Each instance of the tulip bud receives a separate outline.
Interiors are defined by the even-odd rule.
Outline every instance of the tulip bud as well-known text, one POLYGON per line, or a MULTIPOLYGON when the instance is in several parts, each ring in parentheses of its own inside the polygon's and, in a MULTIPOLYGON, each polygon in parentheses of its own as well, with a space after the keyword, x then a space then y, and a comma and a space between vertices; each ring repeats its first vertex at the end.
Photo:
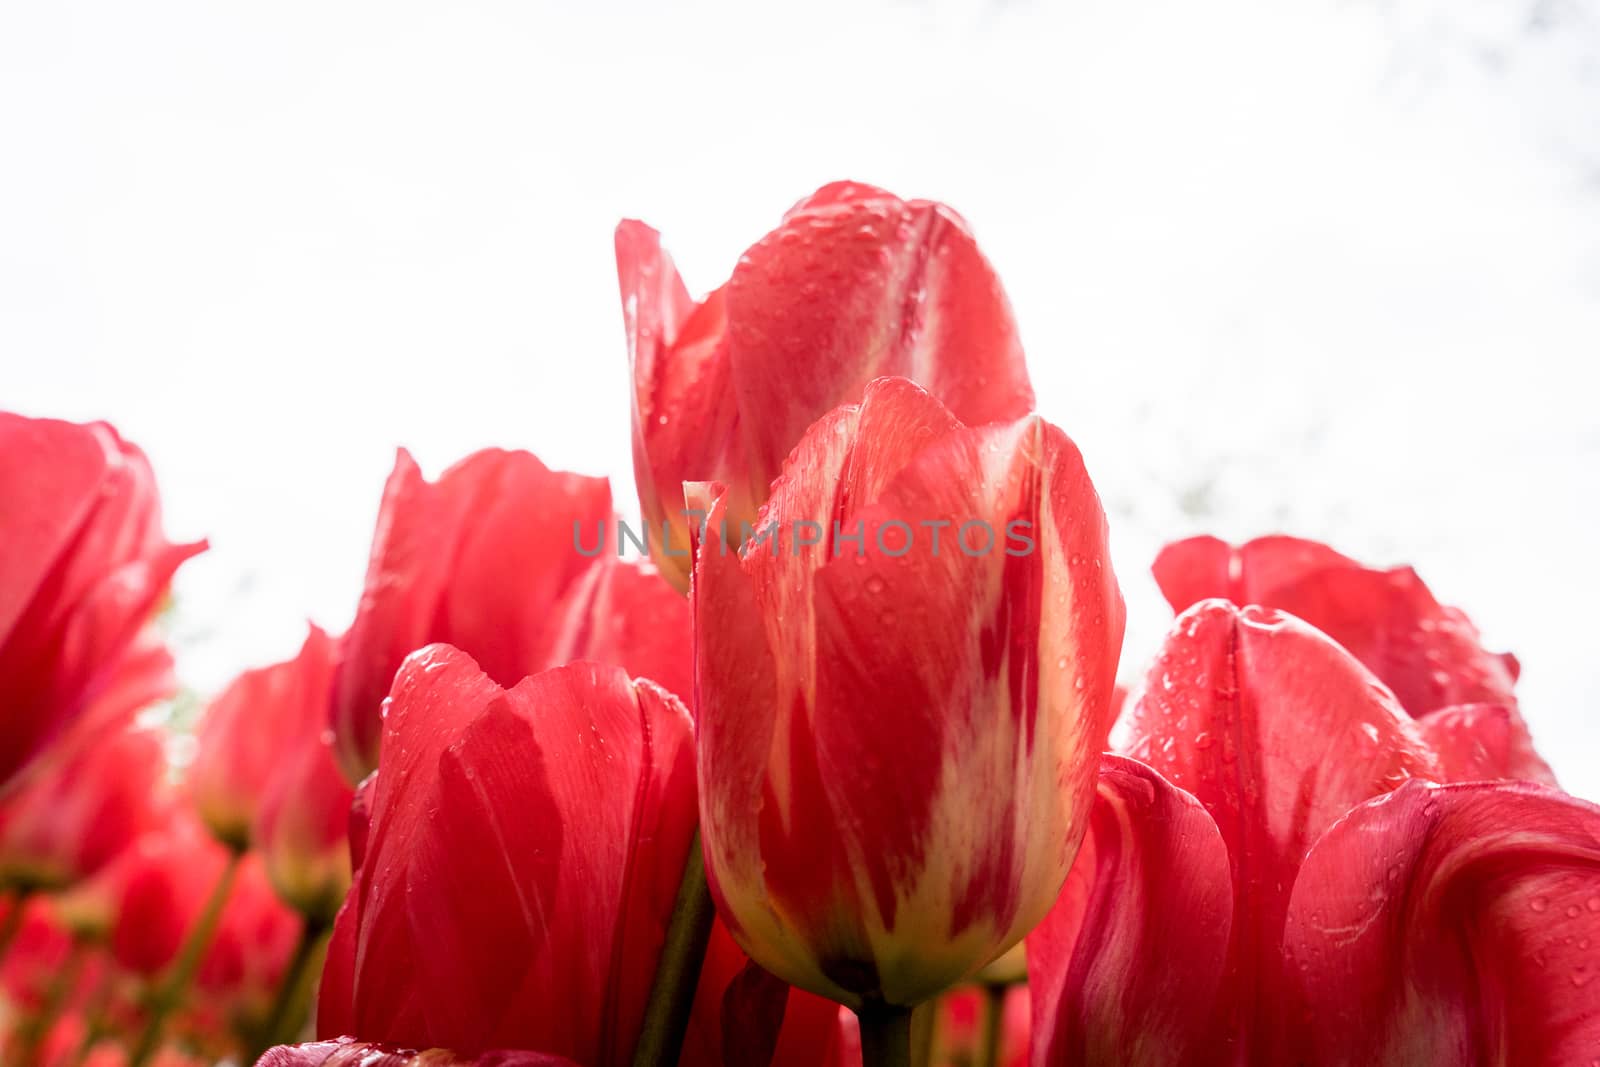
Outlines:
POLYGON ((612 520, 610 490, 605 480, 551 470, 527 452, 487 450, 472 454, 429 483, 403 450, 385 487, 363 594, 355 619, 343 642, 330 713, 337 761, 348 782, 357 784, 378 765, 382 703, 405 656, 430 643, 449 643, 472 655, 492 679, 509 687, 528 674, 578 658, 612 662, 681 693, 688 692, 689 636, 687 609, 648 568, 620 560, 594 532, 612 520))
MULTIPOLYGON (((265 795, 308 745, 315 745, 324 732, 337 642, 314 625, 296 658, 243 673, 210 704, 197 730, 195 756, 187 777, 196 809, 216 839, 239 851, 250 845, 252 827, 258 818, 265 795)), ((330 798, 342 815, 348 799, 330 798)))
POLYGON ((152 471, 143 453, 103 423, 81 425, 0 413, 0 638, 0 693, 5 693, 5 714, 0 717, 0 787, 23 769, 72 725, 90 714, 105 727, 172 691, 171 661, 143 627, 159 604, 177 567, 205 545, 171 545, 161 533, 159 501, 152 471))
POLYGON ((973 973, 1017 942, 1053 904, 1084 833, 1122 638, 1124 611, 1107 552, 1104 513, 1076 448, 1059 430, 1037 418, 969 429, 910 381, 889 378, 869 385, 861 405, 837 409, 814 425, 786 463, 756 536, 737 554, 717 539, 726 499, 718 499, 697 557, 694 592, 702 830, 713 893, 736 939, 757 962, 792 983, 850 1005, 914 1004, 973 973))
POLYGON ((913 378, 970 425, 1019 418, 1032 408, 1033 397, 1008 300, 964 221, 946 206, 926 200, 905 201, 873 186, 841 181, 824 187, 792 208, 779 227, 745 252, 727 283, 696 305, 653 229, 625 220, 615 233, 618 271, 632 367, 634 472, 657 566, 681 592, 688 587, 690 519, 683 514, 682 483, 714 480, 726 487, 726 512, 736 535, 740 522, 752 524, 787 456, 812 422, 840 404, 856 402, 869 381, 889 374, 913 378))
POLYGON ((163 795, 159 787, 167 768, 160 735, 146 729, 122 729, 107 734, 80 728, 48 753, 23 784, 0 804, 0 886, 24 890, 64 890, 93 875, 154 824, 163 795))
POLYGON ((349 811, 354 792, 339 772, 330 743, 321 730, 303 740, 262 798, 254 835, 273 886, 283 901, 317 925, 331 922, 348 889, 351 877, 350 845, 348 841, 349 811))

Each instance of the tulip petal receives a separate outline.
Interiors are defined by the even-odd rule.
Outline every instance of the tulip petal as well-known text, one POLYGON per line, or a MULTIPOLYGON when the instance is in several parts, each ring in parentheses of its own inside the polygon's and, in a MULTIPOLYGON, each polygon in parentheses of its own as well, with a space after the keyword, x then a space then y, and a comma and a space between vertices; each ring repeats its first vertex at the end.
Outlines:
POLYGON ((1023 416, 1034 401, 1010 308, 999 282, 963 221, 947 208, 929 201, 904 201, 869 186, 837 182, 795 207, 779 227, 744 253, 727 289, 729 362, 740 411, 761 414, 741 424, 757 483, 772 480, 809 425, 839 403, 853 401, 870 380, 887 375, 907 376, 946 401, 955 415, 969 426, 1023 416))
POLYGON ((1482 783, 1437 787, 1414 783, 1352 811, 1321 838, 1307 857, 1291 903, 1284 942, 1300 1012, 1291 1015, 1295 1063, 1395 1067, 1412 1064, 1553 1066, 1590 1063, 1600 1048, 1600 956, 1600 808, 1547 788, 1519 783, 1482 783))
POLYGON ((1417 721, 1423 735, 1438 755, 1446 780, 1452 782, 1497 779, 1519 779, 1553 786, 1557 785, 1553 772, 1535 751, 1522 718, 1509 705, 1475 704, 1443 708, 1422 716, 1417 721))
MULTIPOLYGON (((1216 821, 1230 852, 1236 901, 1229 975, 1222 996, 1238 1010, 1226 1013, 1246 1034, 1270 1029, 1249 1019, 1251 1011, 1269 1016, 1282 922, 1301 859, 1320 832, 1354 806, 1415 776, 1438 780, 1443 774, 1415 724, 1380 684, 1349 654, 1300 620, 1271 610, 1208 599, 1187 610, 1176 621, 1131 714, 1129 754, 1195 796, 1216 821)), ((1239 1040, 1238 1031, 1217 1040, 1239 1040)))
POLYGON ((344 639, 331 710, 337 756, 348 781, 358 782, 376 766, 381 735, 380 706, 404 657, 426 644, 441 640, 470 650, 493 680, 511 686, 527 674, 552 664, 551 653, 560 636, 549 624, 567 591, 593 560, 576 550, 575 535, 607 523, 612 513, 606 480, 552 471, 529 453, 487 450, 472 454, 429 484, 407 452, 401 450, 385 487, 362 597, 354 621, 344 639))
POLYGON ((668 547, 681 551, 688 545, 688 525, 676 487, 685 482, 720 476, 732 478, 745 467, 727 356, 724 290, 713 292, 703 303, 695 306, 655 230, 635 220, 626 220, 617 227, 615 245, 634 389, 632 419, 635 474, 643 514, 653 539, 651 551, 666 578, 681 591, 687 587, 689 560, 667 556, 668 547), (658 543, 662 536, 672 539, 670 547, 658 543))
POLYGON ((555 664, 584 660, 621 666, 634 678, 646 678, 685 698, 692 695, 692 635, 689 604, 651 563, 608 556, 596 562, 572 587, 556 629, 559 634, 548 660, 555 664))
POLYGON ((1142 764, 1109 754, 1103 761, 1091 828, 1058 903, 1026 942, 1033 1011, 1033 1067, 1060 1065, 1167 1065, 1202 1061, 1227 951, 1233 901, 1228 852, 1216 824, 1198 801, 1142 764))
POLYGON ((1281 536, 1257 539, 1235 548, 1208 536, 1171 544, 1160 554, 1153 569, 1159 584, 1176 612, 1205 597, 1224 597, 1240 604, 1257 604, 1289 612, 1323 631, 1361 661, 1393 691, 1400 702, 1413 716, 1460 703, 1499 703, 1514 707, 1515 660, 1483 650, 1473 624, 1459 610, 1440 605, 1413 570, 1405 566, 1386 571, 1368 568, 1316 542, 1281 536))
POLYGON ((40 583, 66 551, 96 505, 96 492, 112 460, 102 436, 88 427, 55 420, 31 419, 0 411, 0 485, 6 493, 5 530, 6 551, 0 554, 0 645, 9 640, 16 625, 34 599, 40 583))

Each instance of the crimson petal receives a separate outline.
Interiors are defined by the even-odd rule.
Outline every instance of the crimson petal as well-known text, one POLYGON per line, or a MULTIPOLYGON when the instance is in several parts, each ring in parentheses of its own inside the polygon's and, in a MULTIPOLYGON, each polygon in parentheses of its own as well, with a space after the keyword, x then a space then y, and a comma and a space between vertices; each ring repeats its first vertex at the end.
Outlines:
POLYGON ((1478 783, 1440 787, 1413 783, 1358 808, 1319 839, 1305 861, 1291 901, 1284 940, 1298 1012, 1290 1016, 1290 1032, 1298 1038, 1292 1062, 1353 1067, 1509 1065, 1551 1067, 1592 1063, 1600 1047, 1600 955, 1600 808, 1547 788, 1522 783, 1478 783))

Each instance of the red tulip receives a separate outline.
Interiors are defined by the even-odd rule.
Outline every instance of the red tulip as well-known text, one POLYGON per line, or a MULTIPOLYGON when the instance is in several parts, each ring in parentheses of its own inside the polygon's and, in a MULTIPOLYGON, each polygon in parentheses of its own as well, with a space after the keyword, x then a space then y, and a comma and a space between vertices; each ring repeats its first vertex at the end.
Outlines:
POLYGON ((1195 798, 1136 761, 1107 755, 1103 765, 1091 828, 1057 904, 1027 940, 1034 1041, 1031 1060, 1035 1067, 1070 1064, 1151 1067, 1226 1061, 1209 1042, 1228 948, 1234 902, 1228 851, 1215 822, 1195 798))
POLYGON ((72 934, 61 921, 49 899, 41 895, 36 895, 21 903, 9 905, 24 908, 20 924, 0 962, 0 990, 14 1011, 0 1013, 0 1021, 8 1014, 24 1015, 39 1008, 46 998, 51 983, 62 970, 72 952, 72 934))
POLYGON ((969 425, 1017 419, 1032 409, 1033 397, 1009 304, 997 277, 962 219, 946 206, 926 200, 905 201, 872 186, 841 181, 824 187, 792 208, 779 226, 741 256, 730 280, 699 304, 692 301, 656 231, 629 219, 616 232, 618 272, 632 363, 635 473, 645 520, 653 529, 652 551, 663 573, 681 590, 688 586, 688 523, 682 513, 684 481, 718 481, 727 487, 729 519, 752 523, 786 457, 812 423, 840 404, 857 402, 869 381, 889 374, 909 377, 928 389, 969 425))
POLYGON ((257 1063, 257 1067, 581 1067, 569 1059, 544 1053, 500 1051, 488 1052, 472 1057, 462 1057, 445 1050, 435 1049, 421 1052, 389 1048, 377 1044, 343 1038, 334 1040, 270 1049, 257 1063))
POLYGON ((170 545, 161 534, 159 504, 153 474, 144 455, 105 424, 80 425, 0 413, 0 532, 5 551, 0 557, 0 691, 6 694, 6 711, 0 718, 0 786, 4 785, 93 707, 98 717, 127 714, 171 691, 170 663, 163 652, 143 643, 145 627, 179 564, 205 547, 170 545), (99 700, 114 690, 119 700, 99 700))
MULTIPOLYGON (((456 648, 433 646, 410 656, 397 676, 386 717, 381 769, 358 799, 351 839, 358 867, 352 891, 336 923, 320 994, 319 1031, 416 1048, 450 1048, 469 1058, 499 1047, 538 1050, 597 1067, 630 1062, 695 823, 694 765, 690 722, 680 702, 652 683, 630 680, 620 669, 584 663, 544 671, 505 691, 456 648)), ((713 942, 683 1062, 721 1063, 716 1049, 724 1034, 718 1016, 730 977, 713 942)))
MULTIPOLYGON (((324 732, 338 643, 314 625, 297 656, 289 661, 244 672, 210 703, 197 729, 195 755, 186 779, 197 811, 216 839, 239 851, 248 847, 266 795, 306 749, 316 744, 324 732)), ((347 793, 337 812, 341 821, 349 800, 347 793)))
MULTIPOLYGON (((1211 599, 1180 615, 1130 714, 1131 754, 1150 766, 1108 756, 1091 835, 1056 907, 1027 942, 1034 1001, 1035 1064, 1432 1063, 1480 1063, 1477 1058, 1305 1059, 1291 1053, 1299 1018, 1286 998, 1305 960, 1291 952, 1299 901, 1329 893, 1357 912, 1381 898, 1403 874, 1397 842, 1346 830, 1353 809, 1412 781, 1489 773, 1502 753, 1473 749, 1462 730, 1432 715, 1413 721, 1370 672, 1329 638, 1288 614, 1211 599), (1313 870, 1306 859, 1344 840, 1338 861, 1349 874, 1335 878, 1331 864, 1313 870), (1389 882, 1354 872, 1369 864, 1388 872, 1389 882)), ((1338 968, 1336 941, 1357 929, 1345 920, 1325 925, 1327 954, 1312 968, 1338 968)), ((1459 709, 1459 718, 1495 720, 1502 708, 1459 709)), ((1483 784, 1485 794, 1552 793, 1500 784, 1483 784)), ((1368 1025, 1354 1011, 1341 1024, 1354 1030, 1368 1025)), ((1419 956, 1418 976, 1432 965, 1419 956)))
POLYGON ((931 396, 902 378, 873 382, 860 405, 839 408, 812 428, 791 457, 765 511, 763 533, 740 554, 721 550, 714 531, 727 514, 726 494, 717 500, 697 560, 694 593, 702 828, 713 891, 724 919, 752 959, 794 984, 850 1005, 916 1003, 971 974, 1019 940, 1054 902, 1086 826, 1123 629, 1123 605, 1108 561, 1104 514, 1075 447, 1059 430, 1037 419, 979 428, 964 427, 931 396))
POLYGON ((338 769, 330 741, 320 731, 304 738, 264 794, 253 836, 273 886, 283 901, 316 924, 330 923, 348 891, 352 871, 347 834, 353 792, 338 769))
POLYGON ((148 978, 159 974, 174 960, 222 875, 228 859, 226 849, 214 840, 186 806, 175 808, 164 827, 141 838, 124 856, 117 859, 117 897, 113 904, 115 918, 109 945, 120 966, 148 978))
POLYGON ((1536 754, 1512 692, 1519 670, 1515 656, 1485 652, 1472 622, 1458 609, 1440 605, 1410 566, 1383 571, 1366 567, 1319 543, 1275 535, 1234 547, 1212 537, 1196 537, 1166 546, 1153 567, 1158 583, 1177 612, 1206 597, 1223 597, 1240 604, 1258 604, 1286 611, 1312 624, 1341 644, 1392 689, 1403 707, 1415 717, 1453 706, 1487 703, 1504 707, 1504 717, 1456 722, 1451 728, 1487 727, 1492 735, 1483 742, 1504 750, 1503 775, 1555 784, 1549 766, 1536 754))
POLYGON ((344 639, 331 710, 336 754, 348 781, 358 782, 377 766, 381 704, 405 655, 431 642, 450 642, 474 656, 494 681, 510 687, 527 674, 577 658, 615 657, 613 662, 680 692, 689 691, 688 610, 654 574, 605 550, 586 556, 596 529, 612 519, 609 489, 605 480, 551 471, 528 453, 488 450, 469 456, 429 484, 403 450, 386 485, 362 599, 354 623, 344 639))
POLYGON ((166 759, 160 735, 147 729, 125 728, 108 734, 88 729, 75 730, 41 759, 33 773, 0 804, 0 885, 25 890, 62 890, 92 876, 156 822, 163 792, 157 789, 166 771, 166 759))
POLYGON ((1358 808, 1323 835, 1307 856, 1292 895, 1285 937, 1291 1008, 1287 1015, 1293 1062, 1321 1067, 1401 1067, 1405 1065, 1555 1067, 1592 1063, 1600 1049, 1600 955, 1600 808, 1544 787, 1503 783, 1434 787, 1414 783, 1358 808))

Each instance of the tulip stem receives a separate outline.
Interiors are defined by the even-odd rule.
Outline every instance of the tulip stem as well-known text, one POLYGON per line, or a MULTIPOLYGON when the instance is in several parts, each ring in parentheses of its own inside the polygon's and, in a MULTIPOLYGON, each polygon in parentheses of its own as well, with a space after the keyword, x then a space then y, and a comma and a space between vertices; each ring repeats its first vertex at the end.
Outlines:
POLYGON ((154 989, 149 999, 145 1024, 128 1057, 128 1067, 144 1067, 159 1047, 168 1016, 179 1004, 188 990, 197 969, 212 940, 228 899, 243 855, 240 851, 230 850, 228 860, 195 924, 190 930, 171 968, 154 989))
POLYGON ((320 964, 331 928, 330 924, 320 919, 306 918, 294 954, 282 978, 271 1009, 250 1050, 246 1063, 254 1063, 268 1048, 281 1044, 292 1044, 305 1026, 320 964))
POLYGON ((706 875, 698 829, 692 839, 633 1059, 633 1067, 675 1067, 688 1024, 715 915, 706 875))
POLYGON ((872 1003, 857 1009, 860 1033, 863 1067, 911 1067, 911 1025, 913 1010, 907 1007, 877 1003, 872 1003))
POLYGON ((979 1064, 983 1067, 999 1067, 1001 1051, 1002 1029, 1005 1002, 1010 988, 1002 983, 988 983, 983 986, 984 1014, 979 1064))
POLYGON ((58 1020, 69 997, 78 984, 87 952, 85 942, 75 936, 70 943, 65 961, 47 985, 39 1009, 19 1022, 8 1040, 7 1061, 30 1065, 35 1061, 40 1044, 58 1020))

